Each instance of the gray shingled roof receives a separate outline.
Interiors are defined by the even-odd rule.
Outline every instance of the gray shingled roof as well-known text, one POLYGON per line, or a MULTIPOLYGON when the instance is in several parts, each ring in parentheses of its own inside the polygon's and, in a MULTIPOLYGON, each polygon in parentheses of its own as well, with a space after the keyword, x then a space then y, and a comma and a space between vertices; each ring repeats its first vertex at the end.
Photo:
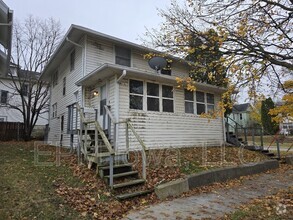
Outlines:
POLYGON ((247 111, 250 106, 250 103, 244 103, 242 104, 234 105, 232 109, 233 114, 235 112, 243 112, 247 111))

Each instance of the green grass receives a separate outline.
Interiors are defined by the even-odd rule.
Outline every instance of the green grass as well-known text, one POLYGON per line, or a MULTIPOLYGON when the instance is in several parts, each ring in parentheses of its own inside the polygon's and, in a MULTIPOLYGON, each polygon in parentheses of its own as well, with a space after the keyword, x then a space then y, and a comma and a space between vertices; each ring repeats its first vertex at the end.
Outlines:
MULTIPOLYGON (((0 219, 75 219, 80 218, 79 214, 71 208, 64 204, 64 202, 55 192, 54 182, 57 180, 64 182, 71 187, 83 185, 81 181, 72 175, 72 171, 66 166, 61 164, 61 166, 35 166, 34 161, 34 150, 33 143, 1 142, 0 147, 0 219)), ((53 160, 52 156, 41 156, 40 159, 44 161, 53 160)))

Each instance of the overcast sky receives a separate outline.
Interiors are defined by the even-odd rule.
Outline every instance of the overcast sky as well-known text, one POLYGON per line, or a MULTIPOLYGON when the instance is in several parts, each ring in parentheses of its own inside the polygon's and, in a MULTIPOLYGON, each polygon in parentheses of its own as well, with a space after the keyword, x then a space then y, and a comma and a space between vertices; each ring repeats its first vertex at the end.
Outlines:
POLYGON ((137 43, 140 43, 139 39, 139 35, 142 36, 145 31, 145 27, 151 28, 153 27, 157 27, 162 18, 158 16, 157 8, 165 8, 170 5, 170 0, 4 0, 4 1, 10 9, 14 11, 14 18, 20 21, 25 19, 29 15, 36 16, 42 18, 47 18, 52 17, 60 21, 63 28, 66 32, 71 24, 81 25, 103 33, 115 36, 122 39, 137 43))

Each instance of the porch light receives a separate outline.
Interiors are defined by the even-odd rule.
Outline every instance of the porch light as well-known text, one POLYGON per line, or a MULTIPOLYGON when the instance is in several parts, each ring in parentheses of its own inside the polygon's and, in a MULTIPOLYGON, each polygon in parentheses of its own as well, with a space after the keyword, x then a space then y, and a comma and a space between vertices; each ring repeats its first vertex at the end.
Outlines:
POLYGON ((94 96, 98 96, 99 94, 99 92, 98 91, 94 91, 93 94, 94 96))

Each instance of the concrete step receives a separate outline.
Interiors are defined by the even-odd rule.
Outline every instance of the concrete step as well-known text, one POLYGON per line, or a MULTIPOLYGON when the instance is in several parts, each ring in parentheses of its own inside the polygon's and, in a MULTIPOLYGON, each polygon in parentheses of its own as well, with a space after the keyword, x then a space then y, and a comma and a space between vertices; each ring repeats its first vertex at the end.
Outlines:
POLYGON ((146 190, 142 191, 138 191, 130 193, 129 193, 118 195, 115 197, 119 200, 123 200, 139 196, 145 195, 153 192, 153 190, 146 190))
POLYGON ((143 179, 135 179, 137 180, 133 180, 126 182, 115 184, 113 185, 113 189, 116 189, 130 186, 137 185, 144 183, 145 183, 145 180, 143 179))
MULTIPOLYGON (((128 171, 130 172, 126 172, 115 174, 114 173, 113 178, 118 178, 130 176, 138 175, 138 171, 128 171)), ((111 178, 109 177, 111 176, 108 175, 104 176, 104 178, 111 178)))

